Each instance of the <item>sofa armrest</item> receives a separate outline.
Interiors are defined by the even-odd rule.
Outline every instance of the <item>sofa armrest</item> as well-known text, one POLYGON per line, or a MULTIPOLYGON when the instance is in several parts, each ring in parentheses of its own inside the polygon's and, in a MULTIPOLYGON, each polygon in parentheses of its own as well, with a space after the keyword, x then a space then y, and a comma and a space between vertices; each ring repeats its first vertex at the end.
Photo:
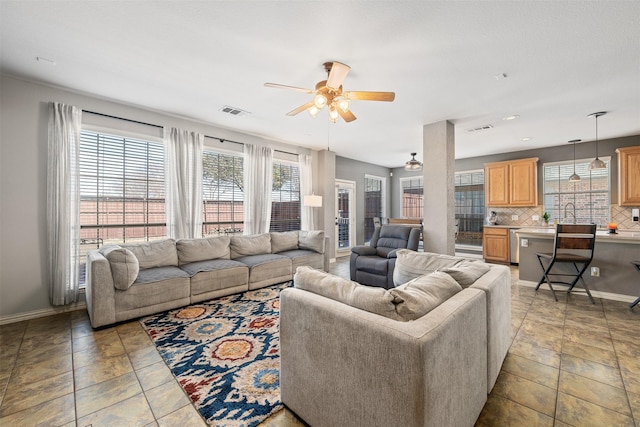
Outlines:
POLYGON ((377 251, 375 247, 360 245, 362 246, 356 246, 351 248, 351 252, 357 254, 361 256, 365 256, 376 255, 377 251))
POLYGON ((351 307, 313 293, 289 287, 281 292, 280 346, 281 350, 281 401, 309 424, 315 426, 354 425, 354 419, 360 425, 440 426, 445 425, 473 425, 486 401, 487 362, 486 355, 486 298, 483 292, 475 289, 464 289, 421 318, 410 322, 400 322, 351 307))
POLYGON ((92 327, 95 328, 110 324, 115 323, 115 286, 109 261, 97 250, 92 250, 87 253, 86 273, 86 304, 92 327))
POLYGON ((389 259, 393 258, 397 258, 397 253, 398 249, 394 249, 387 254, 387 258, 389 259))
POLYGON ((488 376, 488 387, 487 394, 491 391, 497 379, 511 343, 511 275, 509 267, 497 265, 491 265, 491 269, 469 287, 479 289, 486 293, 487 302, 488 376))

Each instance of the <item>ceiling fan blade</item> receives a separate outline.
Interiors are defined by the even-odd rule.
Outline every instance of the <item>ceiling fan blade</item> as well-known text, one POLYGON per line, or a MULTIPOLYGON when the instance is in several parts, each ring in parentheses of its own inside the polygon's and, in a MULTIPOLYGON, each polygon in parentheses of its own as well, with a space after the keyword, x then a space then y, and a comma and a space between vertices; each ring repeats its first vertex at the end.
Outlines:
POLYGON ((301 92, 310 94, 315 92, 313 90, 297 87, 279 84, 273 83, 265 83, 264 86, 274 88, 279 88, 293 90, 301 92))
POLYGON ((329 74, 326 85, 329 88, 335 90, 339 89, 342 83, 350 70, 350 68, 348 65, 337 62, 333 62, 329 74))
POLYGON ((299 113, 308 109, 315 105, 313 101, 312 101, 298 107, 291 111, 286 114, 288 116, 293 116, 299 114, 299 113))
POLYGON ((348 92, 344 92, 342 95, 351 100, 357 100, 380 101, 385 101, 390 102, 395 99, 395 92, 382 92, 360 91, 350 91, 348 92))
POLYGON ((344 112, 339 108, 335 109, 337 110, 339 114, 347 123, 352 121, 356 120, 356 117, 350 110, 346 112, 344 112))

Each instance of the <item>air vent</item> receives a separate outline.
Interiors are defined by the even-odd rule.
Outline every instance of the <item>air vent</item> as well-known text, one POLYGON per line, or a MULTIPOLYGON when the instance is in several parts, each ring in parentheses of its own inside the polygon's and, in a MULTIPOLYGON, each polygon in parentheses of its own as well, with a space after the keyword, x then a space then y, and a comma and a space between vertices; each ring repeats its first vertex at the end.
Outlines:
POLYGON ((489 124, 487 125, 469 129, 466 129, 466 132, 469 133, 473 133, 485 131, 493 128, 493 126, 489 124))
POLYGON ((249 112, 238 108, 225 105, 218 111, 236 116, 241 116, 245 115, 250 114, 249 112))

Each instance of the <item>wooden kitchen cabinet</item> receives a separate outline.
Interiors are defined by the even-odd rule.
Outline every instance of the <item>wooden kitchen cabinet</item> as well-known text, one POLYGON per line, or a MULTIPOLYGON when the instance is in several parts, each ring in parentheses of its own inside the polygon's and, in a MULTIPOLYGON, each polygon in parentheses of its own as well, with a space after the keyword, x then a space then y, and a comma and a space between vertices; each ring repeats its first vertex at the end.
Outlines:
POLYGON ((616 150, 618 157, 618 176, 619 204, 622 206, 640 206, 640 146, 617 148, 616 150))
POLYGON ((485 164, 485 203, 487 207, 506 206, 516 206, 520 207, 537 206, 538 202, 537 175, 537 166, 538 158, 529 158, 511 161, 489 163, 485 164))
POLYGON ((500 228, 484 227, 483 234, 483 257, 486 262, 505 263, 510 263, 510 255, 509 228, 500 228))

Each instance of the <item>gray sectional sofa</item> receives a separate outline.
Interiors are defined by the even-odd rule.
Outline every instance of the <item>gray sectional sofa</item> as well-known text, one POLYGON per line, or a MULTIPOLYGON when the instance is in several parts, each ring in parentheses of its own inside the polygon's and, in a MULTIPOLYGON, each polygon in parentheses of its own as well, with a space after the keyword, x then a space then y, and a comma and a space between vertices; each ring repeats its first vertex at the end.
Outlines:
POLYGON ((169 239, 138 244, 106 245, 87 254, 86 301, 91 324, 94 328, 191 304, 222 296, 259 288, 290 280, 299 265, 328 271, 329 267, 324 231, 291 231, 267 233, 257 235, 175 240, 169 239))
POLYGON ((281 395, 283 403, 313 427, 334 426, 473 426, 497 377, 509 346, 511 329, 510 290, 510 270, 506 267, 441 255, 400 250, 395 268, 398 287, 390 289, 364 286, 323 272, 300 268, 294 276, 294 287, 282 290, 280 334, 281 356, 281 395))

